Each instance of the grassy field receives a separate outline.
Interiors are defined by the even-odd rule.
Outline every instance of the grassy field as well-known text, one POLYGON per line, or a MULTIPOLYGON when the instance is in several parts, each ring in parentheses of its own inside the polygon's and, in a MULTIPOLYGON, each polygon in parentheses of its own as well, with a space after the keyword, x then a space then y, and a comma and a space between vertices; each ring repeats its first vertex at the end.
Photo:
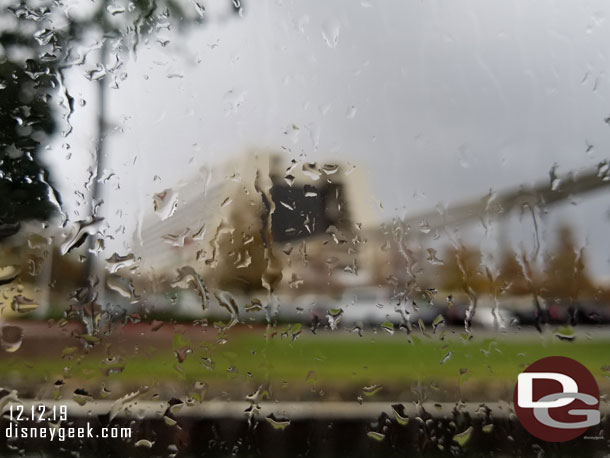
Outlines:
POLYGON ((598 380, 600 387, 608 386, 610 371, 610 338, 578 338, 574 341, 561 341, 550 335, 543 338, 532 334, 507 338, 474 338, 468 341, 456 332, 441 340, 436 336, 407 337, 403 335, 368 334, 363 337, 341 333, 304 334, 293 340, 290 332, 267 339, 261 329, 248 332, 236 332, 217 339, 201 339, 178 332, 169 335, 167 339, 148 339, 142 336, 100 343, 92 350, 86 351, 80 346, 64 346, 53 352, 26 350, 4 355, 0 358, 0 384, 12 388, 49 386, 59 378, 74 386, 98 386, 102 383, 132 388, 144 384, 153 385, 192 386, 195 381, 206 382, 212 391, 237 391, 266 382, 294 397, 304 392, 346 393, 350 396, 361 390, 363 396, 383 396, 398 395, 415 384, 440 387, 448 392, 445 397, 455 397, 455 390, 466 393, 466 397, 508 396, 518 373, 530 363, 544 356, 561 355, 572 357, 587 366, 598 380))

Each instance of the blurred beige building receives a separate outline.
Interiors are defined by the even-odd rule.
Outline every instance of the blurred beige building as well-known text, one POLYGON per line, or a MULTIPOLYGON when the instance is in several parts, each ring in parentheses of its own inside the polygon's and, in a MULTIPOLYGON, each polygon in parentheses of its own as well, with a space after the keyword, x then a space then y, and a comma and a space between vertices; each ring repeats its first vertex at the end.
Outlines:
POLYGON ((279 154, 250 152, 238 159, 210 169, 202 169, 184 185, 157 193, 137 235, 136 255, 141 258, 141 272, 156 285, 160 286, 175 279, 179 268, 190 266, 211 286, 228 289, 253 290, 269 287, 297 291, 326 289, 328 293, 353 284, 370 284, 374 276, 375 247, 368 246, 365 234, 378 225, 374 199, 370 191, 366 171, 352 165, 333 163, 315 164, 286 160, 279 154))

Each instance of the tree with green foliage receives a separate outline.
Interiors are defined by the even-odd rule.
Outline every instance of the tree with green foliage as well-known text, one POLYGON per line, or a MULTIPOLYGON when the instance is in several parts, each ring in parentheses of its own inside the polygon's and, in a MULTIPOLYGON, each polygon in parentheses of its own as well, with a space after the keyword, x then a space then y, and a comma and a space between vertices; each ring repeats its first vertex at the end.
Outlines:
POLYGON ((48 171, 39 158, 40 148, 54 131, 56 126, 50 100, 57 85, 56 73, 59 53, 54 54, 53 43, 48 42, 35 32, 34 24, 44 15, 45 8, 35 8, 22 5, 8 8, 0 16, 4 26, 0 33, 0 240, 13 235, 18 231, 23 221, 35 219, 46 220, 57 210, 57 198, 50 183, 48 171))
MULTIPOLYGON (((206 8, 198 1, 168 0, 138 0, 127 2, 116 1, 111 4, 105 0, 84 4, 75 13, 73 4, 68 5, 50 0, 10 0, 0 13, 0 240, 16 234, 24 220, 48 220, 59 208, 60 202, 49 177, 49 172, 40 159, 40 151, 57 128, 58 107, 63 104, 64 117, 68 122, 75 101, 63 84, 63 74, 66 69, 82 63, 87 57, 76 46, 93 33, 97 33, 102 47, 99 77, 100 96, 98 131, 98 176, 102 170, 104 123, 103 87, 108 83, 103 80, 107 72, 103 61, 108 40, 116 40, 119 44, 113 48, 117 53, 135 49, 142 38, 160 28, 169 28, 170 24, 176 24, 180 28, 192 24, 206 23, 206 8)), ((241 13, 242 7, 238 0, 228 0, 234 12, 241 13)), ((96 179, 92 196, 94 201, 99 193, 96 179)))

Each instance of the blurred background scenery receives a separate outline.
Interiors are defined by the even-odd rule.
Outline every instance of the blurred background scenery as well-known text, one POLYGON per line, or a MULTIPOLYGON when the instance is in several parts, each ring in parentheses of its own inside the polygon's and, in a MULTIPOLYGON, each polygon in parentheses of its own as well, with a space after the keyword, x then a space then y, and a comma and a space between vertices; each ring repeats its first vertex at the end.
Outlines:
POLYGON ((562 448, 530 437, 513 417, 512 400, 517 374, 542 356, 565 355, 578 360, 594 373, 606 412, 610 379, 610 161, 610 81, 608 4, 597 1, 583 3, 463 0, 457 2, 233 0, 0 0, 0 409, 17 402, 68 403, 75 422, 130 425, 133 438, 101 441, 81 439, 61 444, 0 438, 3 455, 28 456, 43 447, 47 456, 408 456, 608 456, 610 445, 606 418, 588 434, 597 440, 579 439, 562 448))

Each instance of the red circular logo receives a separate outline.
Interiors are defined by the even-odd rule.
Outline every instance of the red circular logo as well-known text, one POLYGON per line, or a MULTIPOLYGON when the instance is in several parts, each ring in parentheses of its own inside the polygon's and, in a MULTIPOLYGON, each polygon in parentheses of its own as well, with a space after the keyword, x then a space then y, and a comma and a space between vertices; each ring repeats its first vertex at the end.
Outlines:
POLYGON ((586 367, 571 358, 559 356, 553 356, 540 359, 529 366, 518 376, 513 398, 515 412, 523 427, 534 436, 542 440, 552 442, 562 442, 571 440, 583 434, 590 427, 600 423, 599 404, 600 400, 598 387, 594 377, 586 367))

